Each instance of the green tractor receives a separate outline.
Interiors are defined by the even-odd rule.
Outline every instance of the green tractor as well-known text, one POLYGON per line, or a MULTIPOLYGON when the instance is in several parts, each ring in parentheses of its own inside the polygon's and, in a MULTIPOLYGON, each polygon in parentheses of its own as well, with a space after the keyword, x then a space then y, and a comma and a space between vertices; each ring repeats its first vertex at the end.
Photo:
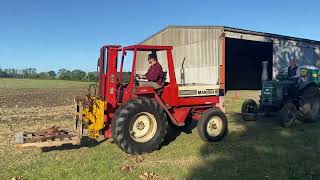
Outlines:
POLYGON ((320 83, 320 69, 312 66, 302 66, 299 70, 299 79, 290 79, 286 73, 282 72, 281 71, 277 77, 277 80, 265 81, 263 83, 259 102, 259 106, 255 101, 251 99, 246 100, 243 104, 241 109, 244 120, 255 120, 259 116, 264 116, 276 114, 280 114, 281 119, 281 123, 283 127, 289 127, 295 124, 297 119, 301 120, 305 122, 314 122, 319 119, 320 99, 319 91, 320 83))

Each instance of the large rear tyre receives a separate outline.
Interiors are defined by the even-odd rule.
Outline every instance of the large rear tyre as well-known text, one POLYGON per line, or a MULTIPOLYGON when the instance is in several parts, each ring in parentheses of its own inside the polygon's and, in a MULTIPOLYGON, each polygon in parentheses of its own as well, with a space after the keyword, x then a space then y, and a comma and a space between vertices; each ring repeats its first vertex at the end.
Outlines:
POLYGON ((197 127, 198 133, 201 139, 206 142, 214 142, 222 140, 227 134, 228 132, 228 127, 227 118, 223 112, 221 110, 217 109, 209 109, 209 110, 203 113, 197 125, 197 127))
POLYGON ((309 86, 303 91, 302 96, 302 104, 300 110, 301 112, 300 119, 304 121, 305 122, 315 122, 319 119, 320 103, 320 98, 319 91, 318 87, 314 86, 309 86))
POLYGON ((164 137, 167 133, 168 122, 166 114, 163 108, 157 103, 149 99, 145 98, 137 98, 129 101, 117 110, 114 117, 112 121, 112 135, 115 143, 124 151, 130 154, 140 154, 152 151, 158 149, 159 145, 164 141, 164 137))
POLYGON ((296 106, 293 103, 289 102, 285 104, 282 108, 280 113, 281 119, 281 125, 286 128, 291 127, 295 124, 296 120, 297 110, 296 106))
POLYGON ((258 107, 257 103, 253 100, 252 99, 248 99, 244 101, 242 105, 241 112, 243 113, 242 116, 245 121, 252 121, 256 120, 255 115, 256 114, 258 113, 258 107))

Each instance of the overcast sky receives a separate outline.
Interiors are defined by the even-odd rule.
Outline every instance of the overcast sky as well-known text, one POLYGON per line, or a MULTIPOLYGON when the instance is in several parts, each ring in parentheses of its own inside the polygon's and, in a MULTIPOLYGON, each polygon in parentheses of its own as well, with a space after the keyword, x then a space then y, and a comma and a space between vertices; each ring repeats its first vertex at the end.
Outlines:
POLYGON ((221 25, 299 37, 316 40, 320 40, 320 1, 292 1, 269 0, 265 1, 251 0, 224 1, 176 0, 146 1, 140 0, 119 0, 113 1, 99 0, 0 0, 0 67, 5 68, 24 68, 31 67, 36 68, 40 71, 57 70, 61 68, 76 69, 82 69, 86 71, 95 71, 100 46, 104 44, 119 44, 124 46, 138 43, 160 30, 169 25, 221 25))

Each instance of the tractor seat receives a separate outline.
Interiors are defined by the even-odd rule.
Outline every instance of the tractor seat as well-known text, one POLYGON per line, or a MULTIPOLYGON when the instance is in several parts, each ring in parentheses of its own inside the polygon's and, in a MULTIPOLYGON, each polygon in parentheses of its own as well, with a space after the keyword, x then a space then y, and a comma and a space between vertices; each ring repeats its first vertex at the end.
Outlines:
POLYGON ((161 86, 157 88, 154 89, 157 94, 159 95, 163 92, 164 86, 168 83, 164 82, 163 82, 161 86))
POLYGON ((164 79, 163 77, 163 82, 161 86, 158 88, 153 89, 159 94, 163 91, 164 86, 168 84, 167 82, 166 84, 167 75, 167 71, 163 71, 163 75, 164 79))

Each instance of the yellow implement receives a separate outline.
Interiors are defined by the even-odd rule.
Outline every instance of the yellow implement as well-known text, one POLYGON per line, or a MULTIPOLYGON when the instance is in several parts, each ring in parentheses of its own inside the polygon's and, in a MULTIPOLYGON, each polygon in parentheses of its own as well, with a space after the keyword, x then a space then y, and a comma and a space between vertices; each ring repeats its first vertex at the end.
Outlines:
POLYGON ((100 130, 104 129, 104 119, 105 101, 101 100, 94 96, 86 96, 85 98, 79 99, 75 99, 76 110, 75 117, 76 120, 75 125, 75 129, 79 137, 82 138, 84 125, 86 125, 86 126, 88 130, 88 136, 91 138, 98 138, 100 130))

